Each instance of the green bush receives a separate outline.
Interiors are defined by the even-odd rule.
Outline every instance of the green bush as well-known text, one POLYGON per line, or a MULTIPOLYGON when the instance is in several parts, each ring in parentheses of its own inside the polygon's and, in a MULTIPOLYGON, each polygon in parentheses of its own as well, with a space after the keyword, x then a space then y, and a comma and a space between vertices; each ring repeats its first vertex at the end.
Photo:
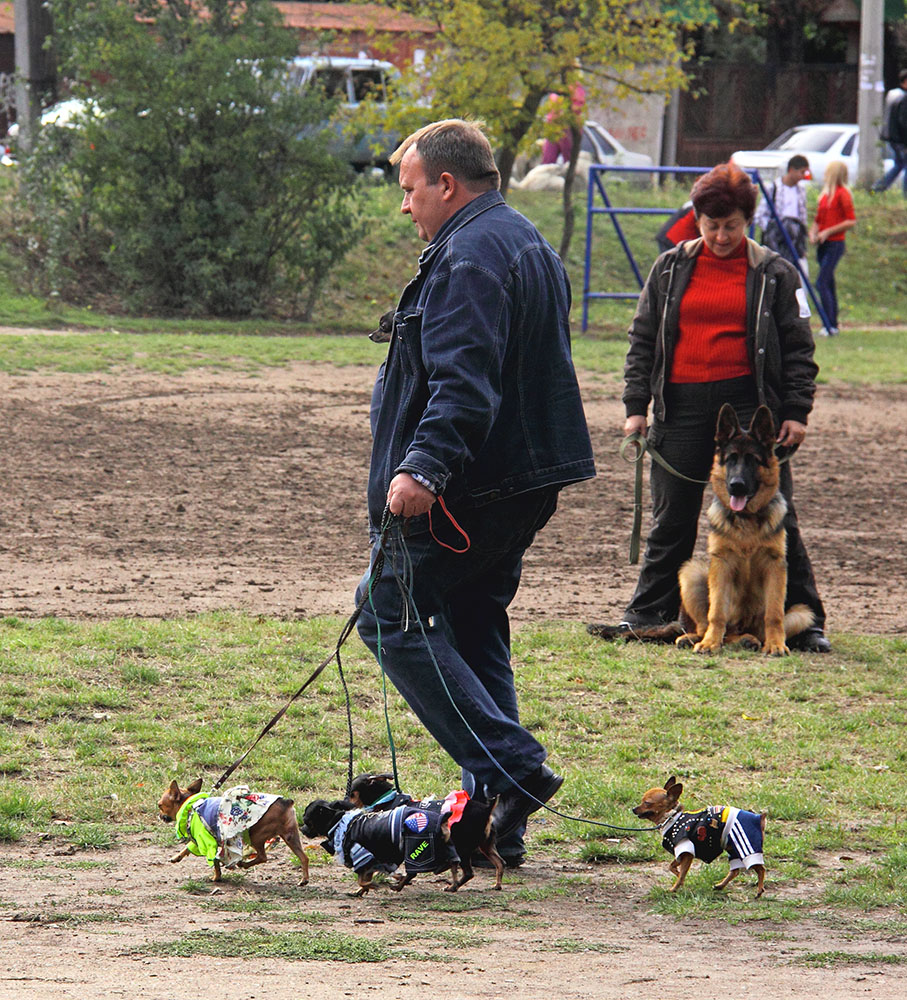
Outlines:
POLYGON ((335 135, 326 125, 334 106, 316 89, 301 93, 285 86, 286 58, 293 54, 293 40, 269 0, 209 0, 201 17, 198 5, 181 0, 98 0, 90 5, 70 0, 51 0, 62 69, 74 95, 88 100, 77 126, 45 128, 23 165, 23 191, 30 213, 28 246, 45 294, 78 300, 80 293, 108 292, 135 308, 235 316, 259 312, 279 296, 307 319, 321 282, 359 236, 361 192, 351 168, 328 150, 335 135))

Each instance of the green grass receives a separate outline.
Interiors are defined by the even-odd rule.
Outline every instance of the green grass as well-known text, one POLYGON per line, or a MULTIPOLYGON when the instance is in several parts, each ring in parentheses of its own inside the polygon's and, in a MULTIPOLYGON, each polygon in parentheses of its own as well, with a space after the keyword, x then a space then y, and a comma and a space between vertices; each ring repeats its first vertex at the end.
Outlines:
MULTIPOLYGON (((676 773, 685 785, 684 806, 692 811, 717 802, 767 810, 770 871, 766 894, 756 907, 738 905, 751 893, 752 877, 741 875, 724 895, 711 891, 722 866, 694 866, 683 895, 671 896, 667 873, 652 885, 648 901, 655 910, 680 917, 694 914, 725 919, 797 919, 823 908, 856 914, 907 913, 907 857, 891 806, 898 799, 907 753, 901 734, 907 699, 902 680, 907 661, 907 640, 834 635, 834 654, 769 660, 733 652, 706 658, 672 648, 605 644, 575 625, 537 625, 514 635, 514 655, 524 720, 568 777, 557 799, 561 815, 543 814, 531 824, 534 848, 609 865, 666 860, 657 835, 629 812, 644 789, 676 773), (829 868, 816 863, 822 856, 859 850, 859 859, 829 868), (566 818, 581 817, 640 831, 635 835, 566 818), (813 888, 796 903, 783 891, 808 882, 813 888)), ((149 830, 163 847, 173 832, 156 826, 156 803, 170 777, 214 783, 332 646, 340 620, 278 621, 229 613, 167 621, 119 620, 102 623, 7 619, 0 623, 0 733, 0 814, 22 837, 40 832, 93 850, 115 846, 119 831, 149 830), (126 667, 140 660, 149 670, 140 684, 126 667), (51 814, 68 824, 48 826, 51 814)), ((328 669, 294 705, 231 779, 291 794, 301 808, 309 799, 342 792, 348 760, 344 700, 336 672, 328 669)), ((352 700, 357 770, 389 766, 378 667, 355 637, 344 651, 352 700)), ((393 692, 389 710, 403 786, 423 793, 441 792, 458 785, 458 772, 393 692)), ((583 889, 573 878, 535 886, 515 875, 506 902, 512 906, 565 897, 583 889)), ((425 905, 452 914, 496 905, 485 893, 477 901, 466 895, 432 897, 425 905)), ((378 899, 381 910, 402 904, 378 899)))
POLYGON ((386 944, 332 931, 307 930, 273 933, 262 930, 254 930, 229 932, 199 931, 190 933, 176 940, 160 944, 148 943, 137 950, 136 954, 187 957, 206 955, 218 958, 236 958, 253 959, 272 958, 301 961, 379 962, 396 957, 396 952, 386 944))
MULTIPOLYGON (((339 366, 364 364, 376 369, 384 357, 384 349, 365 338, 314 334, 301 337, 200 334, 66 333, 48 335, 0 334, 0 370, 17 376, 46 371, 84 374, 134 370, 177 376, 196 369, 239 372, 254 377, 264 369, 300 362, 332 363, 339 366)), ((819 339, 816 349, 820 383, 863 384, 898 384, 907 380, 902 330, 876 329, 842 334, 839 338, 819 339)), ((623 333, 574 338, 573 355, 578 368, 612 377, 615 386, 620 386, 627 340, 623 333)))
MULTIPOLYGON (((15 178, 8 174, 0 179, 0 209, 6 209, 6 223, 0 224, 0 324, 156 334, 169 333, 181 340, 198 334, 246 337, 261 335, 296 337, 315 333, 360 334, 373 328, 381 314, 392 307, 415 268, 422 246, 409 219, 400 214, 400 192, 394 185, 378 185, 369 190, 365 239, 345 259, 327 282, 310 325, 267 316, 239 321, 115 315, 84 306, 48 303, 23 291, 9 250, 4 250, 2 237, 15 213, 15 178)), ((903 202, 897 191, 874 197, 857 190, 854 195, 858 226, 848 237, 847 254, 837 271, 843 328, 848 332, 881 325, 903 325, 907 300, 907 274, 902 264, 907 243, 903 223, 903 202)), ((633 291, 637 285, 609 218, 601 214, 594 217, 590 289, 597 291, 633 291)), ((562 227, 561 199, 557 193, 511 191, 510 203, 529 217, 555 246, 559 246, 562 227)), ((608 185, 609 198, 616 207, 640 206, 674 209, 686 200, 687 190, 679 185, 663 189, 620 183, 608 185)), ((591 302, 589 337, 596 343, 613 339, 622 351, 627 324, 632 314, 632 302, 591 302)), ((620 216, 620 222, 644 278, 658 250, 652 236, 667 216, 620 216)), ((579 331, 585 255, 586 192, 577 191, 576 230, 566 264, 574 290, 574 330, 579 331)), ((818 191, 810 190, 810 212, 814 214, 818 191)), ((817 272, 813 252, 811 265, 813 277, 817 272)))

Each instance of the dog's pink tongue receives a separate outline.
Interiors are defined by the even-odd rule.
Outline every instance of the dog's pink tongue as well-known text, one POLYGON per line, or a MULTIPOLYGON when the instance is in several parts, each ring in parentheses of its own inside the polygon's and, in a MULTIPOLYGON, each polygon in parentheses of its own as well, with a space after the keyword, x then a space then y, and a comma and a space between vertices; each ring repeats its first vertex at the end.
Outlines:
POLYGON ((746 506, 747 500, 747 496, 730 496, 730 503, 731 509, 735 512, 740 512, 744 510, 746 506))

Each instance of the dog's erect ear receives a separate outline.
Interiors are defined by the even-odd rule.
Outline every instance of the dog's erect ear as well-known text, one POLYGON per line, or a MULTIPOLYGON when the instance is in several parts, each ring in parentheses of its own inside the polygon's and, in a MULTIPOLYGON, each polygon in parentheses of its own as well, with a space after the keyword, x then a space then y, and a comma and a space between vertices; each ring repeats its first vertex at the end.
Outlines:
POLYGON ((731 438, 740 433, 740 424, 735 410, 730 404, 724 403, 719 412, 716 428, 716 435, 715 439, 718 447, 722 448, 727 445, 731 438))
POLYGON ((773 449, 776 435, 773 417, 767 406, 761 404, 756 411, 750 424, 749 433, 765 448, 771 453, 773 449))
POLYGON ((668 778, 663 787, 666 791, 670 791, 672 786, 676 785, 676 777, 672 775, 668 778))
POLYGON ((181 795, 181 791, 177 781, 173 780, 169 788, 168 792, 171 797, 178 801, 181 795))
POLYGON ((186 790, 189 794, 196 794, 201 791, 203 780, 199 778, 188 786, 186 790))
POLYGON ((683 790, 683 784, 674 782, 671 787, 666 789, 667 796, 669 801, 675 803, 679 800, 683 790))

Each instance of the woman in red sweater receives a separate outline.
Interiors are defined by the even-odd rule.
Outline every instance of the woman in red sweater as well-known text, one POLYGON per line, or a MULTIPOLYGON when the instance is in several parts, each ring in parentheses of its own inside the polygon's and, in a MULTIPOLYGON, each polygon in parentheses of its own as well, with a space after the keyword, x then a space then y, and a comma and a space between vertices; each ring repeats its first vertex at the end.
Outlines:
POLYGON ((816 284, 829 325, 819 331, 821 336, 833 336, 838 334, 838 309, 834 271, 845 251, 845 233, 856 224, 852 195, 846 185, 848 174, 846 163, 835 160, 826 167, 823 189, 818 204, 816 216, 810 231, 810 241, 817 244, 817 256, 819 268, 816 284))
MULTIPOLYGON (((731 402, 745 426, 761 403, 772 409, 780 445, 791 447, 803 441, 815 391, 816 364, 807 302, 796 269, 778 254, 746 238, 756 205, 756 189, 748 176, 732 163, 720 164, 696 182, 691 196, 701 237, 681 243, 657 258, 642 293, 630 329, 623 398, 626 410, 624 434, 645 433, 651 445, 686 479, 674 476, 653 461, 650 478, 653 518, 637 586, 619 627, 589 625, 592 634, 630 638, 649 626, 660 626, 676 620, 679 609, 678 570, 694 551, 704 489, 714 455, 717 416, 722 403, 731 402)), ((787 606, 802 602, 814 611, 814 627, 789 639, 789 648, 825 653, 831 647, 824 633, 825 613, 799 529, 792 494, 791 462, 781 465, 780 489, 789 503, 786 519, 788 570, 787 606)))

